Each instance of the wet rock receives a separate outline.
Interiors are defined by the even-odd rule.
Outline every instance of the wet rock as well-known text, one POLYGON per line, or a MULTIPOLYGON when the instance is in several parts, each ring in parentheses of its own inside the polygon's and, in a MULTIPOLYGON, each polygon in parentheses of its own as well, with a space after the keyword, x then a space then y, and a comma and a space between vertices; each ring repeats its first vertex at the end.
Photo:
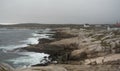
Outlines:
POLYGON ((9 65, 4 63, 0 63, 0 71, 14 71, 14 69, 9 65))

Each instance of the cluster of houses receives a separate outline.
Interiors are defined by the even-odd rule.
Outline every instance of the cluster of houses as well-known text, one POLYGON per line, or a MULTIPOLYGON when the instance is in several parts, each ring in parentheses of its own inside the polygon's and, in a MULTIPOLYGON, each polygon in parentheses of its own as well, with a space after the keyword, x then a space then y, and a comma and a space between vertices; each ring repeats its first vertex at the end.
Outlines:
POLYGON ((107 28, 105 29, 110 30, 112 28, 120 28, 120 22, 115 23, 117 24, 83 24, 83 27, 86 28, 94 27, 99 28, 107 28))

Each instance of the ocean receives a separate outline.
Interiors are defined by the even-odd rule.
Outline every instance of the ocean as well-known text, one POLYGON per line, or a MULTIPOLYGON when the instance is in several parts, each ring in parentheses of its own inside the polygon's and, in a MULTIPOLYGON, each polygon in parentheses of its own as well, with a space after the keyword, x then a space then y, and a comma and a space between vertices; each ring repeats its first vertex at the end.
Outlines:
POLYGON ((48 36, 53 34, 46 34, 50 32, 50 29, 38 29, 40 30, 32 29, 33 30, 29 29, 0 29, 0 63, 7 63, 16 68, 19 67, 19 68, 22 67, 26 67, 40 63, 40 60, 42 60, 44 56, 49 56, 49 54, 39 53, 33 52, 21 51, 23 52, 15 51, 13 52, 14 49, 19 48, 25 47, 29 45, 27 44, 37 44, 39 43, 38 39, 45 38, 49 38, 47 39, 51 38, 48 36), (39 33, 44 33, 42 34, 37 34, 39 33))

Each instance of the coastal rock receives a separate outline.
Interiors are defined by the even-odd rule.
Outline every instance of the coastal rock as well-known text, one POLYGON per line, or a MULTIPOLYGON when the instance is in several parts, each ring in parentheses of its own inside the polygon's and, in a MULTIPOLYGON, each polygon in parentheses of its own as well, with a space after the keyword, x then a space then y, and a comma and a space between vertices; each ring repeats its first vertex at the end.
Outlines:
POLYGON ((43 39, 39 39, 39 44, 43 44, 52 42, 53 41, 55 40, 53 39, 41 38, 43 39))
POLYGON ((75 60, 82 60, 86 58, 87 58, 87 53, 83 50, 75 50, 71 52, 70 59, 75 60))
POLYGON ((53 38, 57 38, 57 40, 58 40, 65 38, 69 38, 77 36, 72 34, 71 34, 61 31, 56 31, 56 33, 51 37, 53 38))
POLYGON ((119 71, 120 69, 120 65, 64 65, 65 68, 69 71, 119 71))
POLYGON ((120 39, 118 38, 109 38, 111 39, 102 40, 101 44, 104 48, 104 51, 108 51, 112 53, 120 53, 120 39))
POLYGON ((0 71, 14 71, 14 69, 9 65, 4 63, 0 63, 0 71))
POLYGON ((40 67, 33 67, 24 69, 20 69, 16 71, 67 71, 64 67, 52 66, 42 66, 40 67))
POLYGON ((110 65, 114 62, 117 62, 119 66, 119 62, 118 62, 120 59, 120 54, 110 54, 112 55, 108 55, 94 58, 90 58, 85 60, 84 64, 94 64, 92 63, 97 64, 105 64, 103 63, 110 65))

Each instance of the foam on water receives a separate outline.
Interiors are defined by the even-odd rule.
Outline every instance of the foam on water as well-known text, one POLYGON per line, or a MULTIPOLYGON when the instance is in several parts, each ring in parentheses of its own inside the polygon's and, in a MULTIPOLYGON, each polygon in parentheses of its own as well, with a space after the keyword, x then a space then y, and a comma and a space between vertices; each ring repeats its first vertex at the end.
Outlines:
POLYGON ((23 55, 27 55, 22 57, 11 59, 7 60, 10 62, 13 62, 14 65, 25 64, 25 66, 29 66, 34 65, 40 63, 40 62, 43 58, 45 56, 49 57, 48 56, 50 55, 42 53, 28 52, 23 52, 18 54, 23 55))
POLYGON ((37 37, 30 37, 32 38, 27 38, 27 40, 19 41, 22 42, 23 42, 27 44, 38 44, 39 43, 38 39, 40 38, 37 37))
MULTIPOLYGON (((23 51, 25 52, 15 52, 15 54, 18 54, 22 56, 14 58, 7 59, 4 61, 10 62, 16 67, 26 67, 40 63, 41 59, 42 60, 44 56, 50 56, 48 54, 42 53, 31 52, 27 52, 23 51)), ((53 35, 51 34, 46 34, 46 32, 49 32, 49 30, 48 28, 45 32, 45 33, 41 34, 37 34, 38 31, 36 31, 36 32, 31 34, 31 37, 27 38, 25 39, 27 40, 18 41, 21 43, 17 45, 2 46, 0 46, 0 49, 5 49, 5 51, 3 52, 7 53, 6 49, 7 50, 14 50, 12 49, 20 48, 28 46, 28 44, 37 44, 40 42, 38 40, 42 38, 49 38, 49 35, 53 35)))
POLYGON ((28 46, 27 44, 23 44, 19 45, 14 45, 4 46, 0 46, 0 49, 11 50, 18 48, 20 48, 28 46))
POLYGON ((49 38, 50 35, 54 35, 53 34, 49 34, 43 33, 45 34, 40 34, 32 33, 33 38, 34 37, 45 38, 49 38))
POLYGON ((27 44, 38 44, 40 42, 38 40, 42 38, 49 38, 49 35, 51 34, 40 34, 32 33, 32 37, 31 38, 27 38, 27 40, 20 41, 23 42, 27 44))

